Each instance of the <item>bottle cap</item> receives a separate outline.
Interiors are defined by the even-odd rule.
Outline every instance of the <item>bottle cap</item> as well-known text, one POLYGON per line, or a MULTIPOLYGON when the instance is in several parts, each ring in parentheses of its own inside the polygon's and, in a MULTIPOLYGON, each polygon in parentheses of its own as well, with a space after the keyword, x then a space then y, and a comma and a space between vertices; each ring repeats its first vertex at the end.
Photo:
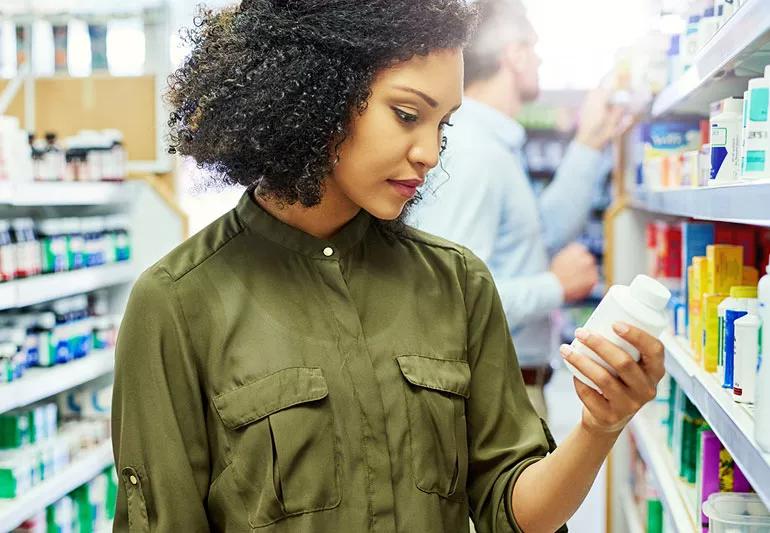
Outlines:
POLYGON ((757 298, 758 291, 756 286, 733 286, 730 290, 730 297, 735 298, 757 298))
POLYGON ((632 282, 630 286, 630 291, 632 296, 644 304, 656 310, 664 310, 671 297, 671 293, 667 288, 657 281, 650 277, 645 275, 638 275, 632 282))

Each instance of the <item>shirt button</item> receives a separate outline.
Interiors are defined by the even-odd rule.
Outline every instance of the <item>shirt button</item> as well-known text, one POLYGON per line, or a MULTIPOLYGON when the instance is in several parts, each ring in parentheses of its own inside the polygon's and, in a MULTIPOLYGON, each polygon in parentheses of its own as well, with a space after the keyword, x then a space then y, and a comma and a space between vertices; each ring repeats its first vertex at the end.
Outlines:
POLYGON ((129 479, 130 483, 133 485, 137 485, 138 481, 136 477, 133 475, 131 475, 129 479))
POLYGON ((324 256, 329 257, 333 256, 334 254, 334 250, 330 247, 326 247, 323 251, 324 256))

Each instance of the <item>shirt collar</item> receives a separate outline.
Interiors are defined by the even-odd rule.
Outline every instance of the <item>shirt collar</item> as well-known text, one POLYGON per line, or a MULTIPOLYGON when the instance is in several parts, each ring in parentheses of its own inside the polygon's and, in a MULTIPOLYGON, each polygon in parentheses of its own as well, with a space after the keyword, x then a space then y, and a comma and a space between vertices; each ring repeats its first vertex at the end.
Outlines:
POLYGON ((457 122, 463 122, 467 121, 477 124, 495 135, 503 143, 510 148, 518 150, 522 149, 526 141, 526 133, 524 128, 521 124, 494 108, 486 104, 471 98, 465 97, 462 107, 455 116, 457 122))
POLYGON ((245 191, 236 208, 237 215, 250 230, 269 240, 294 251, 312 258, 334 260, 347 253, 361 241, 370 225, 371 216, 363 209, 349 222, 329 240, 319 239, 287 224, 277 219, 263 209, 255 200, 253 196, 253 187, 245 191))

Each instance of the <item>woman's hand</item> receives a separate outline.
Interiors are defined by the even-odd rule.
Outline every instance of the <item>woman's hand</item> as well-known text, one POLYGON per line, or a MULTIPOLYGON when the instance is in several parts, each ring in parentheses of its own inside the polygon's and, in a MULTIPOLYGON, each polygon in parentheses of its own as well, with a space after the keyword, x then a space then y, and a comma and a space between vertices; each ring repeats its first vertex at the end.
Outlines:
POLYGON ((575 331, 578 340, 597 354, 617 373, 617 377, 588 357, 582 355, 567 345, 563 345, 560 350, 563 357, 601 390, 602 394, 574 378, 576 391, 584 405, 582 423, 588 430, 606 433, 619 433, 636 413, 648 402, 655 398, 658 384, 665 374, 663 344, 657 339, 639 329, 624 323, 617 323, 612 327, 616 334, 638 349, 641 356, 638 363, 626 352, 598 334, 582 329, 575 331))

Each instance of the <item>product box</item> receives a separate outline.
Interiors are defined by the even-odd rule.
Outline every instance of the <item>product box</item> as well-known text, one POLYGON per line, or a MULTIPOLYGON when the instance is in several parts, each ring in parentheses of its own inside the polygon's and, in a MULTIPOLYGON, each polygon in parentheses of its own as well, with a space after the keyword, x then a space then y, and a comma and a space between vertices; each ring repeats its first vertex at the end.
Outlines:
MULTIPOLYGON (((706 256, 707 248, 708 245, 714 244, 715 232, 715 227, 713 223, 691 222, 681 222, 682 246, 681 255, 682 265, 682 274, 686 273, 689 266, 691 266, 693 258, 697 256, 706 256)), ((689 281, 687 276, 683 276, 684 285, 683 290, 684 294, 688 294, 688 289, 689 281)), ((689 308, 689 301, 684 304, 689 308)))
POLYGON ((743 277, 741 285, 746 286, 753 286, 758 285, 759 279, 759 273, 758 269, 752 266, 748 266, 744 265, 743 270, 743 277))
POLYGON ((700 150, 702 142, 702 136, 699 120, 683 118, 679 120, 658 121, 641 125, 641 134, 643 146, 643 180, 645 185, 652 188, 663 186, 671 186, 676 179, 681 180, 681 163, 679 156, 684 152, 700 150))
POLYGON ((758 233, 756 228, 750 226, 730 223, 717 223, 715 229, 715 244, 729 244, 743 247, 743 258, 742 265, 756 266, 757 262, 757 249, 758 233))
POLYGON ((743 257, 744 251, 741 246, 717 244, 719 245, 711 245, 707 247, 708 271, 707 277, 706 292, 713 294, 729 294, 731 287, 740 285, 743 279, 743 257))
POLYGON ((730 295, 727 294, 704 294, 702 301, 701 312, 702 336, 702 364, 704 369, 711 374, 717 371, 719 340, 719 331, 718 308, 719 304, 730 295))
POLYGON ((695 257, 693 260, 692 282, 689 287, 689 337, 691 347, 695 354, 696 360, 701 361, 701 333, 702 329, 701 320, 701 308, 703 295, 706 291, 708 276, 708 261, 706 257, 695 257))

